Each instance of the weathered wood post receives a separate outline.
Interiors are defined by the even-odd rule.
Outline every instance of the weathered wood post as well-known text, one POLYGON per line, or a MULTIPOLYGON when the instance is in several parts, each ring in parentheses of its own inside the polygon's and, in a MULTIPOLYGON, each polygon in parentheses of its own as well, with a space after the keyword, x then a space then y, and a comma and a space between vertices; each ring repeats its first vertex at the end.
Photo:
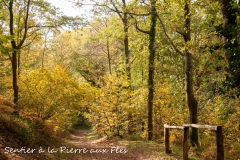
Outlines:
POLYGON ((165 147, 165 152, 166 154, 171 153, 170 146, 170 138, 169 140, 170 136, 170 128, 165 128, 165 125, 164 128, 164 133, 165 147))
POLYGON ((215 131, 216 139, 217 153, 216 160, 224 160, 224 150, 223 139, 223 135, 222 126, 217 126, 217 130, 215 131))
POLYGON ((183 141, 182 146, 183 144, 183 154, 182 152, 183 156, 183 160, 188 160, 188 143, 189 131, 189 127, 184 127, 184 132, 183 141))

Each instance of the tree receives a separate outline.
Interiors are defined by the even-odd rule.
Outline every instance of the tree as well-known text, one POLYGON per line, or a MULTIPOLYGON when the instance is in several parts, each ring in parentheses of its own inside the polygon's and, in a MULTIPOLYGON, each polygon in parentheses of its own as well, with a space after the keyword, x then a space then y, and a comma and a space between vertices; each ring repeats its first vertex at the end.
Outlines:
MULTIPOLYGON (((119 2, 118 0, 103 1, 102 3, 98 1, 92 0, 89 1, 93 1, 95 6, 99 7, 103 7, 107 8, 109 12, 113 12, 117 14, 121 21, 123 25, 123 33, 124 31, 123 40, 124 47, 125 63, 125 71, 131 87, 131 54, 129 44, 129 26, 130 26, 129 22, 130 18, 129 14, 128 5, 126 1, 127 0, 123 0, 119 2)), ((83 5, 85 4, 80 4, 83 5)), ((101 14, 103 14, 102 12, 101 14)))
MULTIPOLYGON (((85 80, 89 82, 96 87, 100 87, 102 84, 104 75, 114 73, 117 69, 118 64, 122 62, 118 60, 119 54, 119 43, 116 39, 116 33, 111 30, 117 26, 114 22, 115 22, 116 18, 107 18, 100 21, 100 19, 96 18, 89 22, 88 28, 84 28, 82 32, 84 37, 81 41, 78 41, 78 49, 68 52, 68 53, 72 52, 72 63, 75 69, 85 80)), ((70 48, 67 45, 66 48, 70 48)))
POLYGON ((12 52, 9 56, 11 62, 12 68, 12 85, 14 93, 14 103, 18 105, 19 93, 18 95, 19 90, 18 85, 18 76, 20 73, 19 69, 20 67, 20 53, 21 49, 27 46, 30 46, 33 41, 41 37, 41 30, 45 28, 54 28, 58 26, 69 24, 70 20, 71 22, 75 19, 64 16, 56 17, 56 9, 51 6, 49 2, 43 1, 39 1, 25 0, 27 1, 20 0, 16 0, 18 1, 12 0, 8 1, 2 0, 1 3, 3 4, 9 15, 9 17, 2 20, 2 24, 8 25, 8 32, 10 36, 15 37, 11 41, 12 52))
MULTIPOLYGON (((24 20, 24 24, 23 29, 24 29, 23 33, 23 36, 17 38, 22 38, 17 42, 15 39, 11 40, 11 44, 12 48, 13 49, 11 58, 12 70, 12 82, 14 93, 14 103, 17 104, 18 104, 18 85, 17 72, 18 66, 19 60, 18 62, 17 56, 20 55, 19 51, 20 49, 23 45, 27 37, 28 24, 29 18, 30 2, 32 1, 28 0, 26 4, 25 3, 26 7, 25 12, 26 13, 23 22, 24 20)), ((15 36, 16 35, 14 32, 14 7, 14 2, 15 1, 11 0, 9 2, 8 8, 9 12, 9 31, 11 36, 15 36)), ((21 35, 21 31, 22 30, 18 31, 17 35, 21 35)))
POLYGON ((228 89, 233 88, 237 88, 238 92, 238 96, 240 93, 240 69, 239 71, 240 65, 239 43, 238 41, 239 37, 238 20, 237 18, 239 14, 238 11, 238 5, 235 1, 231 0, 220 0, 221 9, 223 17, 223 24, 220 25, 216 27, 216 29, 219 35, 223 37, 224 46, 223 47, 225 50, 225 59, 227 63, 227 67, 226 70, 228 74, 226 74, 226 86, 228 89))
POLYGON ((92 90, 89 84, 83 83, 78 83, 64 68, 59 65, 55 65, 55 67, 50 70, 40 68, 31 72, 27 74, 22 74, 21 79, 19 86, 21 87, 20 94, 23 97, 19 99, 19 103, 24 106, 23 109, 24 110, 23 114, 31 113, 40 119, 44 121, 49 121, 54 122, 55 127, 61 131, 65 131, 69 129, 76 123, 78 119, 78 115, 83 113, 86 109, 93 101, 93 97, 92 90))
POLYGON ((149 43, 148 48, 149 52, 148 63, 148 140, 152 140, 153 136, 153 106, 154 88, 154 68, 155 50, 155 42, 156 28, 157 16, 156 5, 156 1, 154 0, 150 0, 150 5, 151 9, 150 10, 151 20, 150 29, 149 31, 145 31, 139 28, 136 23, 136 28, 141 32, 149 35, 149 43))
POLYGON ((132 113, 133 108, 130 101, 132 96, 131 90, 128 89, 129 83, 125 77, 117 75, 117 73, 112 73, 114 74, 109 74, 104 76, 105 85, 95 91, 96 99, 89 107, 89 112, 85 114, 86 118, 91 122, 93 127, 97 132, 97 134, 110 136, 110 135, 122 137, 128 132, 128 115, 131 110, 132 113))
MULTIPOLYGON (((103 56, 105 61, 107 61, 107 69, 108 67, 109 74, 111 74, 115 71, 119 69, 116 68, 117 62, 116 64, 118 53, 120 52, 121 46, 121 42, 119 42, 119 38, 120 40, 121 38, 118 32, 120 28, 118 27, 121 22, 117 19, 119 18, 112 15, 108 15, 104 16, 102 14, 101 18, 96 18, 92 20, 94 21, 89 22, 90 29, 89 29, 92 35, 90 39, 89 45, 85 47, 92 50, 88 52, 93 52, 97 55, 103 59, 102 56, 103 56), (100 52, 102 55, 99 55, 100 52), (112 31, 115 30, 115 32, 112 31)), ((88 54, 92 54, 94 53, 90 53, 88 54)), ((106 62, 102 62, 102 63, 106 63, 106 62)), ((120 62, 117 63, 121 63, 121 60, 120 62)))
MULTIPOLYGON (((198 123, 197 112, 197 101, 194 95, 193 84, 193 73, 192 58, 193 54, 189 52, 187 48, 186 47, 184 56, 185 60, 185 74, 186 100, 188 105, 189 111, 189 122, 192 124, 196 124, 198 123)), ((191 40, 191 35, 190 24, 191 26, 190 19, 190 5, 191 1, 187 0, 185 0, 185 5, 184 9, 185 15, 184 13, 185 21, 185 25, 184 27, 185 33, 182 34, 185 42, 186 44, 190 42, 191 40)), ((193 127, 190 136, 190 137, 192 145, 194 145, 198 146, 198 129, 193 127)))
MULTIPOLYGON (((182 35, 185 43, 183 52, 178 49, 170 38, 166 31, 165 25, 164 24, 159 15, 158 14, 158 18, 160 22, 163 29, 165 35, 170 43, 177 53, 184 57, 184 63, 185 83, 185 89, 186 101, 189 111, 189 123, 193 124, 197 124, 198 122, 197 112, 198 110, 197 108, 198 104, 196 99, 194 95, 193 82, 193 55, 190 51, 189 48, 191 41, 191 17, 190 10, 191 0, 185 0, 184 3, 184 27, 183 31, 181 30, 176 31, 181 35, 182 35)), ((194 145, 198 146, 198 129, 192 127, 190 135, 191 143, 194 147, 194 145)))

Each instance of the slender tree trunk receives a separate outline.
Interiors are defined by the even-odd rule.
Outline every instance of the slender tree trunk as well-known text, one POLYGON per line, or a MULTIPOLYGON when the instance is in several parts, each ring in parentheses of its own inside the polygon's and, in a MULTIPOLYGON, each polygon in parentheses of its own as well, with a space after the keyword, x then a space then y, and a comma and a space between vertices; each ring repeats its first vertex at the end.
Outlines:
MULTIPOLYGON (((131 55, 129 48, 129 38, 128 33, 129 35, 128 16, 127 9, 126 0, 122 0, 123 8, 122 7, 123 13, 122 20, 124 28, 124 47, 125 59, 126 71, 127 79, 129 83, 129 89, 131 89, 131 65, 130 61, 131 55)), ((135 132, 134 125, 133 115, 131 111, 130 111, 128 115, 128 122, 129 120, 128 127, 128 133, 131 134, 135 132)))
MULTIPOLYGON (((18 59, 17 61, 18 53, 18 48, 16 44, 16 41, 14 40, 11 41, 12 48, 13 50, 11 59, 12 67, 12 83, 14 94, 14 104, 17 104, 18 102, 18 80, 17 82, 18 72, 17 70, 18 66, 18 59)), ((10 20, 9 27, 11 36, 12 35, 14 35, 14 21, 13 16, 14 18, 13 11, 13 1, 11 0, 9 2, 9 12, 10 20)))
POLYGON ((18 77, 20 75, 20 71, 21 59, 21 54, 20 49, 17 53, 17 71, 18 75, 17 73, 18 77))
POLYGON ((156 6, 156 1, 154 0, 149 1, 151 2, 151 23, 149 35, 149 47, 148 45, 149 53, 149 57, 148 76, 148 140, 152 140, 153 134, 153 123, 152 125, 153 117, 153 106, 154 88, 154 67, 155 49, 155 45, 156 23, 157 19, 156 6))
MULTIPOLYGON (((192 63, 192 57, 191 53, 190 53, 186 51, 185 56, 185 74, 186 98, 187 103, 189 110, 189 123, 192 124, 196 124, 198 123, 197 112, 197 102, 194 96, 193 86, 193 82, 192 63)), ((192 146, 198 146, 198 129, 196 128, 192 128, 191 130, 190 137, 192 146)))
POLYGON ((122 20, 124 27, 124 47, 125 57, 126 71, 127 77, 130 84, 131 86, 131 71, 130 56, 131 56, 130 53, 129 46, 128 27, 128 14, 126 10, 126 1, 124 0, 122 0, 123 6, 123 15, 122 20))
POLYGON ((42 53, 42 72, 44 69, 44 62, 45 52, 45 48, 42 53))
POLYGON ((109 73, 112 74, 111 65, 111 60, 110 51, 109 42, 107 39, 107 53, 108 61, 109 73))
MULTIPOLYGON (((194 95, 193 84, 193 72, 192 59, 192 55, 186 48, 184 57, 185 59, 185 80, 186 96, 186 100, 189 110, 189 123, 193 124, 197 124, 198 120, 197 115, 197 101, 194 95)), ((185 16, 185 33, 183 34, 184 38, 186 44, 191 41, 190 30, 190 10, 189 5, 190 1, 189 0, 185 0, 185 5, 184 9, 185 13, 184 18, 185 16)), ((194 145, 198 146, 198 129, 196 128, 192 128, 191 130, 190 137, 191 143, 194 147, 194 145)))
POLYGON ((128 30, 127 22, 127 18, 126 17, 126 22, 124 24, 124 35, 125 33, 124 40, 125 55, 126 61, 125 59, 126 67, 126 72, 128 80, 131 86, 131 71, 130 56, 129 45, 128 30))
MULTIPOLYGON (((19 43, 14 40, 11 41, 11 45, 13 50, 11 59, 12 67, 12 83, 14 94, 14 104, 18 105, 18 100, 19 96, 18 91, 18 74, 20 74, 20 72, 18 72, 18 68, 20 67, 20 50, 23 44, 26 39, 27 35, 27 30, 28 30, 27 26, 28 22, 29 10, 31 0, 29 0, 27 1, 26 12, 26 16, 24 22, 24 34, 22 35, 22 39, 19 39, 19 43)), ((8 11, 9 9, 9 27, 10 35, 12 36, 16 35, 14 33, 14 21, 13 6, 14 2, 15 1, 11 0, 9 2, 8 11)), ((20 35, 19 33, 18 35, 20 35)), ((19 38, 18 36, 17 38, 19 38)))
POLYGON ((17 81, 18 74, 17 69, 18 65, 17 61, 18 63, 17 58, 17 51, 13 51, 12 56, 12 82, 14 93, 14 104, 18 104, 18 79, 17 81))

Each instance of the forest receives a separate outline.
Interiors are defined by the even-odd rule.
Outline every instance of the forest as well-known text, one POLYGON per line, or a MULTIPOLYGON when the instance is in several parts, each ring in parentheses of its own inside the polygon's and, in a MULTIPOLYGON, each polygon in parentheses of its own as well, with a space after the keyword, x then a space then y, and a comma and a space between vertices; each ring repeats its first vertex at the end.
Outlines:
MULTIPOLYGON (((0 0, 0 136, 12 135, 14 137, 21 136, 20 141, 25 138, 31 143, 40 144, 35 136, 40 136, 43 132, 46 137, 62 137, 80 126, 89 128, 98 136, 111 138, 115 137, 128 140, 141 140, 147 143, 159 143, 164 144, 164 124, 175 126, 182 126, 186 124, 215 125, 223 127, 225 159, 239 160, 240 156, 240 45, 240 8, 238 0, 77 0, 68 1, 78 10, 82 10, 86 6, 93 7, 90 11, 75 17, 67 16, 49 0, 0 0)), ((215 159, 216 150, 215 137, 213 132, 192 128, 190 132, 189 140, 190 144, 189 152, 199 159, 215 159)), ((170 143, 181 147, 183 133, 178 130, 171 130, 170 143)), ((0 159, 5 146, 0 139, 0 159)))

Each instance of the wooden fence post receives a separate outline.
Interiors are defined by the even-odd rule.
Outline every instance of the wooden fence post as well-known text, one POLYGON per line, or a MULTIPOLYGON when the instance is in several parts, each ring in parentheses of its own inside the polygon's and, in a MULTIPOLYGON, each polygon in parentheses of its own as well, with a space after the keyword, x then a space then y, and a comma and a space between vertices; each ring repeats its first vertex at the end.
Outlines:
POLYGON ((169 128, 164 128, 164 132, 165 146, 165 152, 166 154, 171 153, 170 146, 170 142, 169 137, 170 139, 170 132, 169 134, 170 130, 169 128))
POLYGON ((188 143, 189 131, 189 127, 184 127, 184 131, 183 142, 183 154, 182 152, 183 156, 183 160, 188 160, 188 143))
POLYGON ((224 150, 223 139, 223 135, 222 126, 217 126, 217 131, 215 132, 216 138, 217 153, 216 160, 224 160, 224 150))

